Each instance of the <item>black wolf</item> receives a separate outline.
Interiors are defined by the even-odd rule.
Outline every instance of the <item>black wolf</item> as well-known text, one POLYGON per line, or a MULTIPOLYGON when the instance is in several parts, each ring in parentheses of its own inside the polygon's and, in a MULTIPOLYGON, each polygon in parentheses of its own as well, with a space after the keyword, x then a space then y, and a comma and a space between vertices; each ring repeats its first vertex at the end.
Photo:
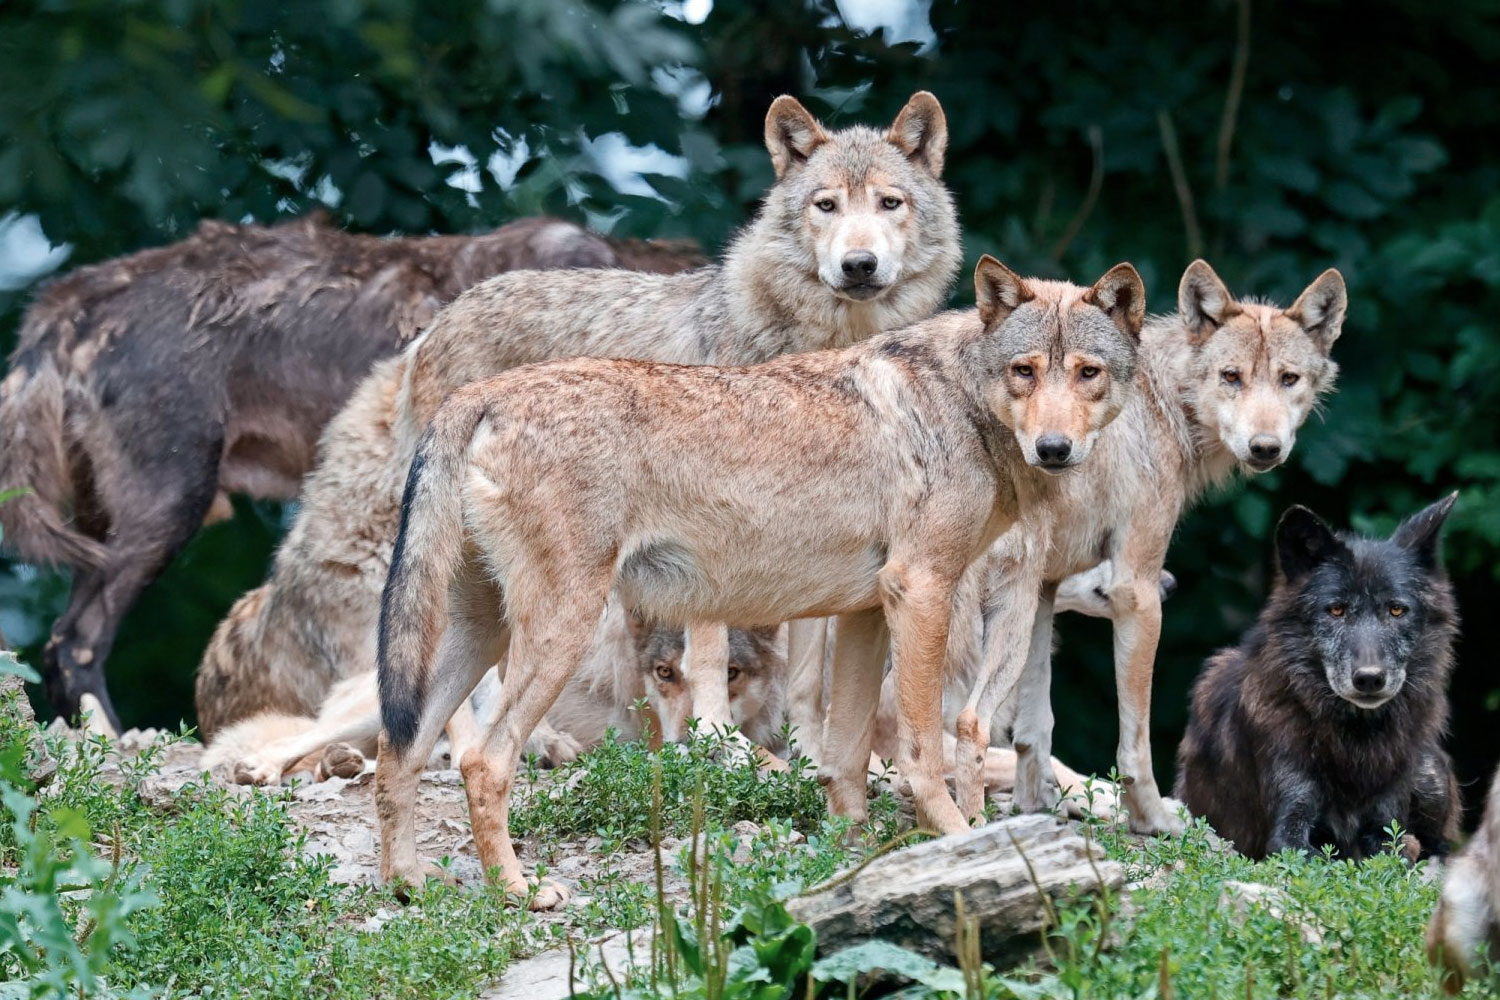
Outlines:
POLYGON ((1458 494, 1452 494, 1403 522, 1388 540, 1336 534, 1306 508, 1294 506, 1284 514, 1277 528, 1278 578, 1265 610, 1239 646, 1214 655, 1194 685, 1189 728, 1179 748, 1176 795, 1248 857, 1259 859, 1288 848, 1311 852, 1331 845, 1340 857, 1360 859, 1382 850, 1386 827, 1394 820, 1416 840, 1405 845, 1409 856, 1444 856, 1459 832, 1460 802, 1450 759, 1440 745, 1448 717, 1446 690, 1459 623, 1454 597, 1439 560, 1439 531, 1458 494))

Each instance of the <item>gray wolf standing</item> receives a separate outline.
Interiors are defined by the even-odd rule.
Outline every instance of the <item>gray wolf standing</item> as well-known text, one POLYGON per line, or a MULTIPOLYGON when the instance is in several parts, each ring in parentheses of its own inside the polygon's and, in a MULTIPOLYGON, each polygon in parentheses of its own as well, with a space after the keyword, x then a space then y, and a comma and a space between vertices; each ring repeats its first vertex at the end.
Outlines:
POLYGON ((25 314, 10 374, 0 385, 0 489, 27 486, 33 493, 0 506, 6 544, 27 562, 69 565, 74 571, 69 607, 54 627, 41 664, 50 700, 63 716, 73 716, 89 693, 117 725, 103 671, 119 623, 140 595, 205 521, 229 514, 228 492, 273 499, 292 499, 312 461, 318 434, 375 361, 396 351, 462 290, 499 272, 522 268, 618 266, 627 260, 654 269, 679 270, 702 259, 681 245, 655 248, 630 241, 607 241, 560 220, 529 218, 484 235, 385 239, 342 232, 318 215, 268 228, 205 221, 189 239, 76 270, 49 284, 25 314))
POLYGON ((1429 960, 1444 970, 1443 984, 1448 993, 1459 993, 1467 979, 1500 971, 1500 770, 1497 770, 1489 790, 1480 826, 1461 851, 1454 855, 1444 878, 1441 898, 1428 926, 1426 940, 1429 960), (1481 947, 1488 947, 1485 959, 1480 956, 1481 947))
MULTIPOLYGON (((1135 392, 1119 418, 1098 433, 1097 455, 1088 465, 1052 481, 1047 502, 1028 506, 1018 527, 1000 540, 965 584, 968 606, 982 610, 984 646, 979 650, 979 630, 970 633, 971 646, 956 658, 955 672, 976 679, 959 722, 959 799, 968 815, 983 809, 982 771, 991 722, 1002 701, 1013 692, 1013 742, 1018 759, 1015 804, 1024 811, 1046 810, 1059 800, 1050 766, 1052 724, 1050 685, 1053 607, 1059 582, 1108 558, 1112 567, 1106 593, 1114 626, 1114 655, 1119 707, 1118 771, 1122 775, 1131 827, 1140 832, 1178 832, 1182 822, 1163 801, 1152 771, 1149 728, 1151 685, 1161 621, 1161 576, 1169 542, 1181 512, 1209 486, 1226 480, 1238 469, 1260 472, 1280 464, 1292 450, 1298 429, 1334 380, 1338 367, 1329 357, 1347 309, 1344 281, 1334 269, 1321 274, 1288 309, 1234 298, 1207 263, 1196 260, 1181 277, 1178 314, 1150 320, 1143 329, 1135 392), (1030 634, 1030 644, 1013 642, 1013 636, 1030 634)), ((1016 404, 1043 405, 1040 396, 1016 404)))
MULTIPOLYGON (((944 663, 955 588, 967 567, 1017 517, 1016 470, 1036 463, 1062 469, 1086 461, 1100 428, 1116 416, 1130 394, 1145 291, 1131 265, 1119 264, 1090 288, 1021 278, 987 255, 976 269, 977 311, 956 312, 841 350, 787 356, 745 369, 588 358, 532 366, 468 385, 450 396, 421 440, 407 478, 398 538, 381 606, 378 661, 384 731, 376 770, 384 878, 419 881, 412 815, 419 771, 444 725, 491 663, 510 649, 497 724, 461 762, 479 857, 516 892, 527 891, 508 831, 509 796, 520 751, 585 655, 609 594, 661 622, 752 622, 840 615, 822 772, 833 811, 860 820, 866 811, 866 777, 887 636, 898 676, 898 769, 912 787, 919 821, 944 834, 968 828, 945 787, 941 716, 944 663), (1043 417, 1015 405, 1045 376, 1047 392, 1071 399, 1043 417), (1033 371, 1036 356, 1059 360, 1050 373, 1033 371)), ((562 897, 544 886, 532 905, 553 906, 562 897)))
POLYGON ((1176 795, 1243 854, 1256 860, 1286 849, 1314 852, 1331 845, 1340 857, 1359 860, 1382 850, 1386 827, 1395 820, 1416 839, 1407 848, 1419 856, 1444 856, 1459 833, 1460 805, 1455 775, 1441 743, 1448 716, 1447 685, 1459 623, 1452 589, 1440 564, 1440 529, 1458 495, 1454 493, 1405 520, 1388 540, 1336 534, 1306 508, 1293 506, 1282 517, 1276 532, 1278 574, 1269 602, 1239 646, 1214 655, 1194 685, 1189 725, 1179 749, 1176 795))
POLYGON ((764 137, 778 176, 755 219, 732 241, 721 263, 684 275, 667 276, 605 271, 502 276, 479 285, 445 309, 406 354, 377 368, 323 437, 319 465, 307 482, 298 519, 279 551, 269 582, 242 598, 219 628, 204 657, 197 681, 198 718, 204 733, 262 709, 311 713, 333 681, 374 666, 375 622, 399 518, 401 488, 419 436, 445 395, 467 382, 538 360, 585 355, 638 358, 692 364, 751 364, 780 354, 846 345, 929 316, 945 302, 962 257, 953 200, 941 182, 947 127, 939 101, 926 92, 915 94, 885 131, 860 126, 829 132, 790 96, 776 99, 767 115, 764 137))

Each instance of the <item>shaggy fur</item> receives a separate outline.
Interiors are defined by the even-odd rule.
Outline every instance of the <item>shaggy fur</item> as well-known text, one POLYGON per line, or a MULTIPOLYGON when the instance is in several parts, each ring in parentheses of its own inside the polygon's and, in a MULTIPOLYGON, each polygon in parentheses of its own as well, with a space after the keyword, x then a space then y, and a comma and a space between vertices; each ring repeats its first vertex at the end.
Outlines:
POLYGON ((1305 508, 1292 507, 1277 529, 1278 579, 1265 609, 1239 646, 1212 657, 1194 687, 1189 725, 1178 754, 1177 795, 1242 853, 1256 860, 1286 849, 1315 852, 1330 845, 1341 858, 1361 859, 1381 850, 1392 820, 1411 833, 1419 856, 1444 855, 1459 832, 1460 804, 1450 760, 1440 744, 1448 717, 1446 689, 1459 624, 1452 589, 1439 564, 1439 531, 1456 497, 1456 493, 1411 517, 1388 540, 1336 535, 1305 508))
MULTIPOLYGON (((1119 264, 1090 288, 1021 278, 987 256, 976 269, 977 312, 951 313, 853 347, 785 357, 745 369, 589 358, 532 366, 465 386, 444 403, 411 463, 380 621, 378 657, 384 734, 376 774, 386 879, 420 880, 412 823, 418 770, 448 719, 501 649, 511 651, 501 710, 482 747, 462 759, 475 840, 486 868, 499 866, 510 889, 526 889, 508 832, 508 798, 522 746, 578 666, 610 592, 651 618, 669 622, 773 622, 814 615, 840 614, 823 768, 831 809, 859 820, 866 811, 866 776, 886 635, 890 638, 899 688, 897 767, 912 786, 919 820, 944 833, 968 828, 944 785, 941 714, 943 663, 955 588, 965 569, 1017 517, 1016 470, 1029 465, 1086 462, 1097 431, 1119 412, 1129 394, 1145 294, 1134 268, 1119 264), (1063 358, 1092 372, 1082 381, 1029 370, 1041 358, 1063 358), (1030 445, 1052 433, 1070 435, 1077 448, 1060 460, 1030 445)), ((562 896, 548 887, 532 903, 553 906, 562 896)))
POLYGON ((959 233, 951 197, 940 181, 947 126, 935 97, 915 94, 887 131, 857 126, 829 133, 789 96, 776 100, 767 116, 766 141, 779 176, 755 220, 732 241, 721 263, 684 275, 660 276, 615 271, 502 277, 474 287, 447 308, 406 354, 377 368, 324 436, 318 467, 307 482, 297 523, 279 551, 270 580, 238 603, 218 629, 200 668, 197 686, 198 719, 207 732, 257 710, 311 712, 334 680, 373 667, 375 624, 399 517, 401 486, 422 430, 446 395, 463 384, 529 362, 584 354, 689 363, 750 364, 784 353, 849 344, 929 315, 945 301, 960 261, 959 233))
POLYGON ((1329 357, 1346 312, 1345 285, 1332 269, 1316 279, 1289 308, 1236 300, 1205 261, 1191 264, 1180 281, 1178 314, 1149 320, 1143 331, 1134 392, 1120 417, 1099 431, 1095 459, 1055 480, 1028 469, 1017 486, 1038 493, 1039 502, 1026 505, 1020 525, 1001 539, 967 577, 960 599, 979 624, 959 637, 950 666, 970 696, 957 726, 960 743, 959 798, 969 816, 977 816, 983 805, 982 771, 992 718, 1009 695, 1010 703, 1000 721, 1014 714, 1013 739, 1017 762, 1016 806, 1027 811, 1046 811, 1058 803, 1059 791, 1050 766, 1052 724, 1050 681, 1054 601, 1059 582, 1108 558, 1112 576, 1104 588, 1113 621, 1120 730, 1116 759, 1134 831, 1170 832, 1182 829, 1180 817, 1163 800, 1152 772, 1150 738, 1151 683, 1161 620, 1161 577, 1169 542, 1181 513, 1209 486, 1227 480, 1237 468, 1253 471, 1274 467, 1290 453, 1301 424, 1336 378, 1337 366, 1329 357))
POLYGON ((229 491, 282 500, 295 496, 321 430, 374 362, 403 346, 462 290, 496 273, 523 268, 608 267, 628 260, 655 270, 678 270, 701 260, 693 248, 605 240, 559 220, 531 218, 480 236, 381 239, 342 232, 316 216, 268 228, 207 221, 187 240, 77 270, 47 286, 24 317, 10 375, 0 385, 0 490, 23 485, 33 493, 0 506, 6 545, 27 562, 69 564, 75 571, 69 608, 55 626, 42 664, 52 704, 66 716, 77 712, 81 695, 91 692, 115 719, 105 686, 104 665, 121 618, 206 519, 227 515, 229 491))
POLYGON ((1484 812, 1479 828, 1452 861, 1444 878, 1442 895, 1428 927, 1426 939, 1429 960, 1444 970, 1443 984, 1448 993, 1457 994, 1467 979, 1493 972, 1500 961, 1500 769, 1498 769, 1489 789, 1484 812), (1485 960, 1481 960, 1480 949, 1485 948, 1485 960))

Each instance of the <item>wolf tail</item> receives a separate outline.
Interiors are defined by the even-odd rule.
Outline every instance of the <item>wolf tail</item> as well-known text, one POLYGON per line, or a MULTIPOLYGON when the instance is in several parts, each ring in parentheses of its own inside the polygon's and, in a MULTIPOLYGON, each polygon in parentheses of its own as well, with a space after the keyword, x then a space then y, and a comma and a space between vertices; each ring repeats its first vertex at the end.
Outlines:
POLYGON ((487 408, 482 396, 459 392, 444 403, 420 441, 408 473, 401 508, 400 526, 382 599, 379 623, 377 661, 382 724, 391 747, 401 755, 415 739, 426 698, 431 660, 448 620, 447 599, 449 585, 463 558, 464 531, 460 481, 471 439, 487 408))
POLYGON ((69 456, 64 378, 51 359, 44 357, 28 375, 18 368, 2 385, 10 391, 0 391, 0 494, 15 490, 25 491, 0 503, 0 521, 4 545, 28 563, 94 568, 103 564, 107 556, 104 545, 67 525, 63 511, 74 501, 75 489, 69 456))

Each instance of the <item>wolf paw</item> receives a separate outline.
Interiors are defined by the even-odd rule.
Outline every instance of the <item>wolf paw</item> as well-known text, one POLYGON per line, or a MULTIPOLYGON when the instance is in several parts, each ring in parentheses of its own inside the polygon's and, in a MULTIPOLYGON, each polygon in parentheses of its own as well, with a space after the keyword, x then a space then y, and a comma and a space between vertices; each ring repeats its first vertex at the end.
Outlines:
POLYGON ((1130 828, 1132 832, 1147 835, 1179 836, 1186 830, 1185 807, 1175 800, 1158 798, 1148 803, 1133 802, 1127 792, 1126 804, 1130 814, 1130 828))
POLYGON ((551 769, 573 761, 582 753, 583 747, 572 735, 562 732, 554 731, 538 738, 531 749, 540 759, 540 765, 544 768, 551 769))
POLYGON ((326 748, 315 771, 316 780, 323 781, 333 777, 348 779, 354 778, 363 772, 367 764, 366 757, 355 748, 345 743, 333 743, 326 748))
POLYGON ((559 909, 565 905, 571 896, 571 891, 564 886, 549 879, 543 879, 537 886, 535 894, 528 899, 528 909, 539 912, 559 909))
POLYGON ((1061 792, 1055 782, 1045 781, 1034 782, 1018 782, 1013 795, 1013 804, 1018 811, 1024 813, 1050 813, 1055 811, 1061 801, 1061 792))
POLYGON ((386 880, 397 899, 403 903, 410 903, 414 897, 415 890, 423 886, 428 879, 434 879, 450 887, 457 886, 458 882, 452 873, 431 862, 423 862, 418 864, 414 870, 394 871, 387 875, 386 880))
POLYGON ((252 758, 248 758, 235 763, 231 773, 231 779, 234 784, 264 786, 279 784, 283 774, 282 769, 268 762, 252 758))

